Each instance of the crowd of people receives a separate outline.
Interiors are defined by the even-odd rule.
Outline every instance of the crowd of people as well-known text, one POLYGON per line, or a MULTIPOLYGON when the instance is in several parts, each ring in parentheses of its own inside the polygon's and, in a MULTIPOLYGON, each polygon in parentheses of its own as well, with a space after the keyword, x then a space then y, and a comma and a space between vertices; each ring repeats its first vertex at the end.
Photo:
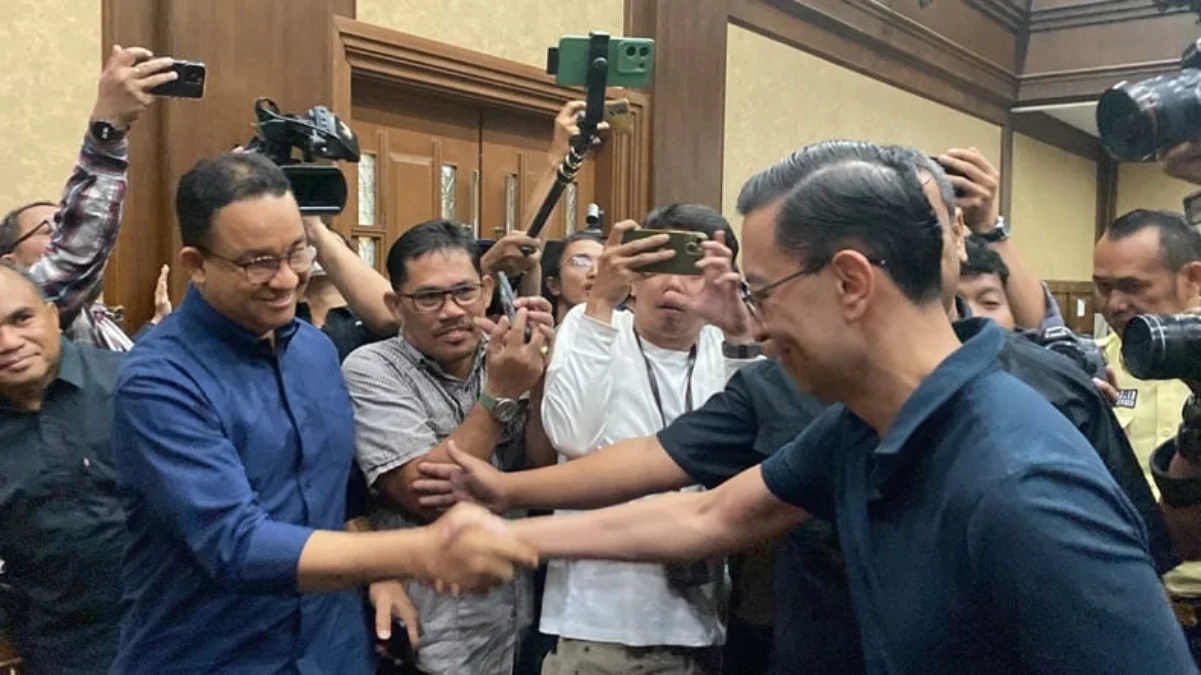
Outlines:
MULTIPOLYGON (((1201 304, 1201 234, 1178 212, 1137 210, 1116 219, 1095 247, 1095 280, 1101 313, 1114 332, 1099 343, 1109 368, 1100 378, 1041 344, 1041 336, 1065 324, 1054 299, 1011 242, 999 205, 1000 173, 977 149, 950 149, 935 157, 901 146, 835 139, 800 148, 752 175, 738 195, 739 231, 707 205, 663 203, 642 218, 548 242, 515 230, 484 250, 463 225, 442 218, 412 225, 390 245, 382 276, 322 219, 302 216, 285 174, 265 156, 235 151, 199 160, 180 180, 173 199, 188 290, 173 304, 164 267, 155 292, 156 318, 130 336, 101 301, 102 277, 120 228, 128 159, 125 140, 159 85, 176 77, 165 60, 139 48, 113 48, 78 160, 61 199, 15 206, 0 224, 0 625, 33 673, 426 673, 444 675, 911 673, 1195 673, 1201 652, 1201 510, 1201 462, 1177 451, 1177 429, 1195 383, 1137 381, 1120 359, 1122 331, 1136 314, 1189 312, 1201 304), (703 255, 689 274, 647 273, 646 266, 674 258, 667 231, 703 234, 703 255), (499 273, 518 279, 511 315, 496 303, 499 273), (626 240, 635 228, 658 234, 626 240)), ((538 203, 573 135, 581 102, 567 102, 554 122, 538 203)), ((1201 143, 1188 143, 1163 157, 1168 172, 1201 185, 1201 143)))

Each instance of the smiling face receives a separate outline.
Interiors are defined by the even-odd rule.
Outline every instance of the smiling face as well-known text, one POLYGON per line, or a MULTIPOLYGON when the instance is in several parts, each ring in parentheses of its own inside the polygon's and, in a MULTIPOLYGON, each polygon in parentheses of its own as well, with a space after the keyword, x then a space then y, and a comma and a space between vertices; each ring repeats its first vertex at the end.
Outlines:
POLYGON ((297 303, 309 274, 308 269, 298 272, 284 260, 293 255, 300 255, 308 246, 299 207, 290 192, 279 196, 268 194, 232 202, 216 211, 203 249, 185 246, 180 256, 193 284, 215 310, 256 335, 266 335, 292 321, 297 303), (273 257, 282 258, 270 280, 259 282, 253 281, 241 266, 254 260, 273 257))
POLYGON ((396 293, 389 293, 387 300, 394 314, 403 326, 405 339, 422 353, 449 371, 454 371, 457 364, 474 357, 480 340, 480 333, 473 320, 484 316, 492 296, 493 284, 491 277, 481 277, 474 266, 470 252, 460 248, 449 248, 429 252, 405 261, 405 280, 396 293))
POLYGON ((0 266, 0 395, 10 400, 21 401, 40 391, 54 374, 60 355, 58 312, 54 305, 44 301, 29 281, 13 270, 0 266))

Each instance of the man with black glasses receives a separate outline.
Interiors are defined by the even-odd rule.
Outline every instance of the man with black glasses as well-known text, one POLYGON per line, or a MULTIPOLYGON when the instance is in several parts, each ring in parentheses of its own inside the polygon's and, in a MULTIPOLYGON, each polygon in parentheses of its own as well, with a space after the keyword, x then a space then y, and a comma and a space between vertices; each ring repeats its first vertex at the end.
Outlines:
MULTIPOLYGON (((399 336, 362 347, 347 358, 342 368, 355 406, 356 458, 377 498, 371 526, 378 530, 393 530, 433 521, 441 512, 420 506, 412 484, 418 479, 417 464, 425 458, 446 462, 449 443, 506 471, 547 464, 555 457, 541 430, 539 407, 541 381, 553 336, 549 303, 541 298, 519 298, 512 326, 506 318, 494 327, 483 318, 495 286, 491 276, 482 274, 470 231, 456 223, 440 219, 413 226, 392 245, 386 262, 393 289, 384 299, 402 328, 399 336)), ((420 666, 433 674, 509 675, 514 667, 517 646, 530 619, 530 579, 523 576, 487 595, 473 598, 436 596, 430 587, 412 583, 407 588, 421 621, 420 666)))

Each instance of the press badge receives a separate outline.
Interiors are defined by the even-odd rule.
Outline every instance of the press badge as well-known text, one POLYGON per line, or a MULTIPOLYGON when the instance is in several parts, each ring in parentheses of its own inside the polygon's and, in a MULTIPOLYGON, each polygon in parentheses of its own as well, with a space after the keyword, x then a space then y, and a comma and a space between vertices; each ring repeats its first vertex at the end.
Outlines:
POLYGON ((1138 389, 1122 389, 1118 391, 1118 396, 1114 405, 1116 407, 1133 409, 1136 405, 1138 394, 1138 389))

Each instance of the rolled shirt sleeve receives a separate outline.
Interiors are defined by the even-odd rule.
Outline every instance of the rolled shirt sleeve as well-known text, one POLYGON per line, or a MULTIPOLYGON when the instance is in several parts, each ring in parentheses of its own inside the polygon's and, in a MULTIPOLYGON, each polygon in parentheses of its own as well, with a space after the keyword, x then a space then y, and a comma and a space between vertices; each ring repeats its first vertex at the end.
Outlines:
POLYGON ((313 530, 309 527, 273 521, 258 502, 238 452, 202 394, 181 371, 164 362, 123 375, 114 396, 113 448, 114 462, 127 487, 143 499, 149 512, 182 540, 203 569, 217 581, 239 590, 266 592, 295 591, 300 554, 313 530))

